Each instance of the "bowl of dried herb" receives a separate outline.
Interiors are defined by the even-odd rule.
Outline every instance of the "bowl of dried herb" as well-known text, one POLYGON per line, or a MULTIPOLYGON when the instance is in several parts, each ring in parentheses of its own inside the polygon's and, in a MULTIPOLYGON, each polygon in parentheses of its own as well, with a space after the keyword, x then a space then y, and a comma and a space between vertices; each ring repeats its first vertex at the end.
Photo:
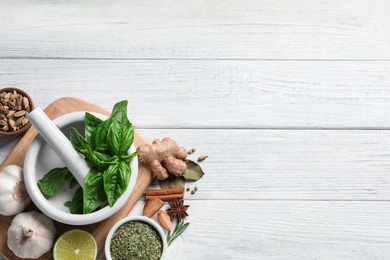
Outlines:
POLYGON ((141 216, 130 216, 121 220, 114 225, 107 236, 105 243, 105 252, 107 260, 129 259, 148 260, 161 260, 165 258, 167 248, 167 244, 163 230, 156 222, 149 218, 141 216))

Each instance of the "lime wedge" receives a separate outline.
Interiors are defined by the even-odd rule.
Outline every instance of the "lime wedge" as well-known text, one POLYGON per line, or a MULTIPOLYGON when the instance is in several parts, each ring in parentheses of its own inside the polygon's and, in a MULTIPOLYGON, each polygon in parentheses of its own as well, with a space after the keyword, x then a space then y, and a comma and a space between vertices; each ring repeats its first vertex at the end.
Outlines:
POLYGON ((97 256, 97 244, 95 238, 89 233, 85 231, 77 229, 73 229, 68 231, 59 237, 54 246, 53 255, 55 260, 95 260, 97 256))

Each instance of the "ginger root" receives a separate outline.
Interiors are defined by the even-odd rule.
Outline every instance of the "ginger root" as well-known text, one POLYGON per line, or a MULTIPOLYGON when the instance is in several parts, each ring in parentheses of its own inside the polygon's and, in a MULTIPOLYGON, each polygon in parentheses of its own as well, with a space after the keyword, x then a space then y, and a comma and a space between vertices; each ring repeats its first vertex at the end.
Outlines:
POLYGON ((146 144, 138 147, 138 154, 139 162, 144 165, 148 167, 151 171, 154 178, 161 180, 168 178, 168 172, 178 177, 182 175, 186 169, 186 164, 184 160, 187 156, 188 152, 185 148, 178 145, 172 138, 166 137, 161 141, 157 139, 151 144, 146 144))

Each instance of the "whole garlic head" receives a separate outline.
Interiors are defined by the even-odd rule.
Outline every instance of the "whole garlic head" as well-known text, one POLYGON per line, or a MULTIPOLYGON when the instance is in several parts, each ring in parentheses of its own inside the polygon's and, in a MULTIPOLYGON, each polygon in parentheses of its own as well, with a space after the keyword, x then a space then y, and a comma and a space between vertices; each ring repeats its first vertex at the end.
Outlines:
POLYGON ((24 258, 31 258, 35 259, 38 258, 51 249, 55 238, 55 227, 52 220, 43 214, 33 211, 29 212, 24 212, 15 216, 8 230, 7 237, 7 244, 17 257, 24 258))
POLYGON ((26 207, 32 201, 28 195, 24 184, 23 177, 23 169, 16 165, 9 165, 3 169, 0 173, 0 214, 6 216, 15 215, 23 211, 26 207))

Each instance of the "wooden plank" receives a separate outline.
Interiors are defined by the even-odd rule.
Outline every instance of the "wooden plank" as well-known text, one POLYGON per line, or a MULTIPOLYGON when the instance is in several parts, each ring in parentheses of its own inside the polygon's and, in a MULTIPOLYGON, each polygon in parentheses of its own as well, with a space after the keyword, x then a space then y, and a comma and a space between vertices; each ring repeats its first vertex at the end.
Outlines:
POLYGON ((389 35, 390 19, 388 15, 390 8, 387 0, 356 0, 353 4, 348 0, 335 1, 331 0, 308 1, 302 0, 293 1, 283 0, 266 1, 248 0, 227 0, 222 2, 206 0, 138 1, 94 1, 92 5, 90 1, 45 1, 38 4, 33 1, 24 0, 20 1, 3 1, 0 10, 0 57, 93 58, 210 59, 368 59, 390 59, 389 35))
MULTIPOLYGON (((82 228, 92 233, 97 242, 98 250, 101 251, 104 247, 105 240, 106 236, 114 224, 128 214, 151 182, 151 175, 149 170, 143 167, 139 167, 137 180, 131 196, 123 207, 112 216, 98 223, 87 225, 82 228)), ((100 107, 82 100, 74 98, 62 98, 52 103, 45 109, 45 113, 52 119, 56 118, 64 114, 76 111, 91 111, 109 115, 109 112, 100 107)), ((0 165, 0 170, 9 165, 17 165, 23 167, 24 163, 24 158, 30 144, 38 133, 33 127, 27 131, 23 137, 0 165)), ((0 237, 0 254, 3 256, 13 260, 18 259, 6 245, 6 237, 0 237)), ((0 233, 5 234, 14 216, 5 217, 0 215, 0 222, 4 224, 0 226, 0 233)), ((57 238, 65 231, 71 228, 75 228, 76 227, 56 222, 56 226, 57 238)), ((134 131, 134 145, 137 147, 146 143, 144 138, 140 135, 138 131, 134 131)), ((39 258, 42 259, 51 259, 51 251, 39 258)), ((33 210, 30 206, 26 211, 33 210)))
MULTIPOLYGON (((204 259, 246 259, 250 260, 267 259, 273 260, 310 259, 342 260, 349 259, 379 259, 384 260, 389 258, 390 252, 390 226, 389 222, 390 212, 390 202, 381 202, 289 201, 211 200, 186 201, 190 206, 188 212, 190 216, 187 220, 191 223, 188 228, 169 248, 167 257, 172 260, 189 259, 199 260, 204 259)), ((139 202, 131 214, 141 214, 143 202, 139 202)))
POLYGON ((190 186, 199 186, 199 191, 193 196, 187 196, 188 199, 215 200, 360 200, 379 200, 388 201, 390 197, 390 136, 388 131, 322 131, 230 130, 199 130, 139 129, 149 143, 156 138, 161 138, 168 136, 175 138, 179 143, 187 148, 197 147, 197 152, 189 157, 196 160, 199 155, 205 154, 210 157, 201 164, 207 176, 190 186))
MULTIPOLYGON (((175 138, 178 142, 187 148, 195 147, 199 150, 189 158, 196 159, 199 155, 204 154, 211 156, 201 164, 206 173, 206 177, 195 184, 199 187, 199 192, 189 199, 223 199, 227 200, 244 199, 253 200, 257 199, 274 200, 390 200, 390 136, 388 131, 301 131, 249 130, 180 130, 158 129, 138 129, 149 142, 156 138, 161 138, 168 136, 175 138)), ((0 139, 0 154, 7 154, 8 150, 2 147, 2 140, 0 139)))
POLYGON ((53 100, 66 96, 74 96, 88 100, 110 110, 115 102, 121 99, 129 99, 129 115, 137 127, 144 128, 334 128, 382 128, 389 129, 390 107, 390 62, 357 62, 271 61, 118 61, 42 60, 0 60, 0 87, 17 86, 29 92, 37 105, 44 107, 53 100))
MULTIPOLYGON (((204 154, 211 156, 201 164, 206 173, 206 177, 195 184, 200 188, 198 193, 189 199, 229 199, 300 200, 390 200, 390 194, 390 136, 388 131, 329 131, 249 130, 200 130, 138 129, 149 143, 156 138, 161 138, 168 136, 175 138, 178 142, 187 148, 197 147, 198 151, 188 158, 196 160, 197 156, 204 154)), ((0 139, 0 154, 7 154, 8 150, 2 147, 2 139, 0 139)))

